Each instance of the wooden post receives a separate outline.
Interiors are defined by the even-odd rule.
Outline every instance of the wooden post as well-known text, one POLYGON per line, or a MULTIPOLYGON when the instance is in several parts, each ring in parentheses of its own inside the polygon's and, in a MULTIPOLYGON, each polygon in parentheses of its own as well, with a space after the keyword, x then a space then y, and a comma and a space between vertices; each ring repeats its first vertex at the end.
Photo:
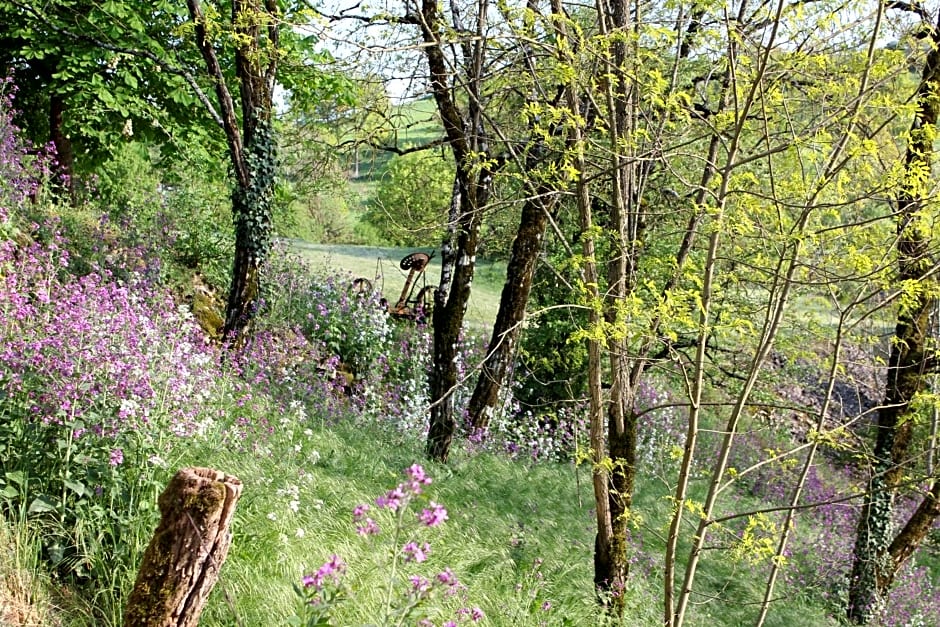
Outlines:
POLYGON ((220 568, 226 557, 232 540, 230 526, 243 485, 238 479, 208 468, 185 468, 175 475, 159 498, 161 520, 143 557, 135 584, 125 611, 124 622, 125 627, 195 627, 208 597, 218 578, 220 568))

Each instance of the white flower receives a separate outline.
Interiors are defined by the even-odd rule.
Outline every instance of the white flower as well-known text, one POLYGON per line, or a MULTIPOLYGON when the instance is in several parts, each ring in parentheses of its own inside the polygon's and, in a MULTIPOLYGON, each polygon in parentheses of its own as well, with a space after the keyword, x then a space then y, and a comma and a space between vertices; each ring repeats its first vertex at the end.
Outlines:
POLYGON ((298 538, 303 538, 305 535, 305 530, 302 528, 298 528, 296 531, 295 536, 298 538))
POLYGON ((275 513, 274 512, 270 512, 267 514, 267 518, 272 521, 276 521, 277 519, 277 517, 275 513))

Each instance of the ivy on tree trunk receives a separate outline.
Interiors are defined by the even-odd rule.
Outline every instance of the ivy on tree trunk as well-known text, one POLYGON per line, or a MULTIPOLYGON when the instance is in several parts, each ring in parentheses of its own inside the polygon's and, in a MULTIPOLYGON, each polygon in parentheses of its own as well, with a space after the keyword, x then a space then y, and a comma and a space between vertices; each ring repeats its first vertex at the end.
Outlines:
POLYGON ((940 513, 940 488, 935 480, 918 509, 898 535, 892 538, 892 521, 894 498, 909 464, 915 422, 911 403, 926 387, 929 366, 930 315, 937 303, 935 279, 927 275, 934 269, 930 254, 932 218, 924 213, 924 199, 929 195, 930 172, 940 106, 940 47, 940 27, 933 29, 933 47, 927 57, 917 95, 918 106, 911 128, 905 163, 906 179, 897 198, 897 252, 898 274, 895 284, 916 286, 900 305, 889 360, 884 401, 877 414, 877 432, 868 486, 858 526, 849 591, 848 618, 857 624, 866 624, 873 619, 903 563, 916 549, 940 513))
POLYGON ((235 50, 235 68, 238 79, 242 125, 240 129, 234 100, 228 88, 214 47, 207 33, 207 19, 198 0, 188 0, 189 13, 195 26, 196 42, 205 62, 208 73, 214 81, 221 119, 235 176, 235 186, 232 196, 236 241, 232 277, 223 329, 224 337, 231 343, 242 342, 250 329, 250 324, 256 313, 261 287, 261 269, 269 251, 272 231, 272 202, 275 182, 276 144, 271 123, 273 87, 277 65, 278 29, 278 8, 276 0, 236 0, 232 5, 231 21, 238 45, 235 50))

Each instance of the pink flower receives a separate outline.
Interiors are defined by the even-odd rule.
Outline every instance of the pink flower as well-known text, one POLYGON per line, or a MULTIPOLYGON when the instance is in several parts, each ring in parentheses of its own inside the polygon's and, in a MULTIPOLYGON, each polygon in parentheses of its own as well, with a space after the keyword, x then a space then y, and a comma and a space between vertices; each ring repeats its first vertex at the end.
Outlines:
POLYGON ((353 510, 353 518, 354 522, 359 522, 370 508, 368 504, 361 504, 356 506, 353 510))
POLYGON ((424 543, 421 547, 414 542, 409 542, 404 546, 402 550, 405 562, 415 562, 419 563, 425 561, 430 550, 430 544, 424 543))
POLYGON ((370 518, 366 518, 362 525, 357 525, 356 529, 358 534, 363 536, 372 535, 377 535, 380 533, 380 529, 375 521, 370 518))
POLYGON ((424 509, 418 516, 420 522, 429 527, 434 527, 446 521, 448 517, 446 509, 432 500, 429 504, 429 509, 424 509))
POLYGON ((380 508, 387 508, 393 511, 397 511, 402 505, 402 503, 405 498, 404 485, 399 484, 399 486, 376 499, 376 505, 380 508))
POLYGON ((407 468, 405 472, 409 479, 407 487, 413 495, 421 494, 423 485, 427 485, 432 482, 431 478, 427 477, 423 468, 423 467, 418 464, 413 464, 411 467, 407 468))
POLYGON ((413 592, 418 595, 425 595, 431 588, 431 583, 426 579, 418 575, 415 575, 410 577, 413 592))
POLYGON ((460 584, 459 583, 455 575, 449 568, 445 568, 445 570, 440 573, 436 576, 437 580, 441 583, 452 587, 460 584))
POLYGON ((124 459, 123 453, 122 449, 118 448, 112 450, 110 454, 110 458, 109 462, 111 466, 117 466, 123 463, 124 459))
POLYGON ((314 573, 303 576, 301 580, 302 584, 305 588, 313 587, 318 590, 322 589, 325 582, 328 578, 338 583, 340 576, 346 571, 346 565, 342 558, 336 555, 332 555, 329 561, 325 563, 314 573))

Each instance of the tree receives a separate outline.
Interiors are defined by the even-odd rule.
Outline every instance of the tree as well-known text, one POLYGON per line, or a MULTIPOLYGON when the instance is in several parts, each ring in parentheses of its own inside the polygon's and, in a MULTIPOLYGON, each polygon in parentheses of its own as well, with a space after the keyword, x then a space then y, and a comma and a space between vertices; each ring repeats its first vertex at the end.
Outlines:
POLYGON ((470 25, 465 25, 456 5, 452 5, 451 26, 447 25, 436 0, 421 0, 416 12, 408 14, 405 19, 419 28, 430 75, 430 88, 443 124, 445 135, 454 157, 456 171, 450 205, 447 235, 442 246, 442 270, 432 318, 433 338, 433 356, 429 382, 431 410, 426 452, 430 458, 443 462, 447 460, 456 425, 453 403, 453 393, 457 385, 457 353, 463 321, 469 299, 482 218, 491 196, 495 164, 484 114, 483 76, 486 69, 486 34, 488 27, 488 0, 481 0, 477 5, 470 25), (455 68, 449 65, 446 52, 451 30, 458 34, 459 59, 455 68), (466 93, 466 106, 461 105, 460 92, 466 93), (463 33, 475 33, 467 38, 463 33))
POLYGON ((926 388, 928 374, 936 368, 932 337, 931 316, 938 302, 936 278, 935 242, 933 222, 936 209, 931 198, 933 177, 931 171, 938 118, 940 114, 940 25, 939 21, 930 31, 931 48, 924 63, 923 72, 916 96, 917 107, 910 130, 904 165, 904 175, 896 200, 897 246, 897 273, 895 284, 906 293, 899 306, 886 375, 885 398, 877 414, 876 437, 867 489, 858 526, 850 585, 848 619, 860 624, 868 623, 885 597, 902 565, 915 551, 940 515, 940 480, 932 478, 919 507, 896 535, 892 531, 894 498, 911 468, 911 453, 917 410, 912 404, 926 388))
MULTIPOLYGON (((272 226, 272 206, 276 167, 276 139, 272 121, 274 88, 280 66, 293 73, 319 73, 309 61, 309 43, 291 29, 292 19, 306 20, 310 15, 305 9, 291 5, 286 15, 276 0, 242 0, 204 5, 200 0, 187 0, 187 13, 181 13, 173 2, 148 3, 118 2, 92 6, 89 11, 77 11, 70 0, 60 0, 54 3, 9 2, 28 17, 25 27, 44 32, 44 42, 57 38, 99 52, 93 64, 89 85, 95 86, 95 70, 100 70, 109 55, 115 55, 129 67, 125 80, 141 103, 163 96, 167 102, 200 103, 208 117, 200 118, 223 129, 233 174, 232 209, 235 226, 235 253, 224 328, 228 341, 240 342, 256 312, 260 291, 260 272, 269 249, 272 226), (143 85, 160 81, 168 75, 175 91, 138 94, 143 85), (236 82, 239 97, 236 103, 229 85, 236 82), (215 105, 208 94, 207 88, 215 92, 215 105)), ((106 85, 96 93, 121 111, 124 104, 116 102, 106 85)), ((68 78, 69 66, 59 71, 68 78)))

